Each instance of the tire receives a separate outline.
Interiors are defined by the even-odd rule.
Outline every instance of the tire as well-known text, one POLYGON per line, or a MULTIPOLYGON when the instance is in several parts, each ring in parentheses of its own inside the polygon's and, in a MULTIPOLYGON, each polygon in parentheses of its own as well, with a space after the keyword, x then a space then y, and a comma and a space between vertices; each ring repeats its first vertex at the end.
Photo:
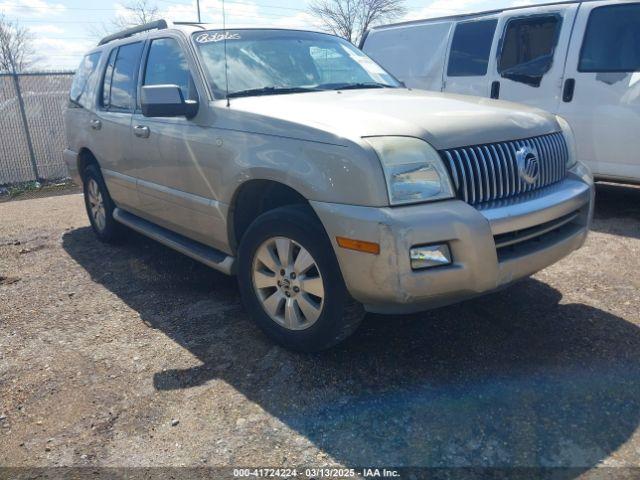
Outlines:
POLYGON ((113 243, 120 239, 122 234, 122 226, 113 219, 113 213, 115 206, 110 196, 99 167, 95 164, 91 164, 84 170, 83 187, 85 205, 92 228, 99 240, 106 243, 113 243))
POLYGON ((260 216, 252 223, 243 237, 239 249, 238 280, 243 303, 252 318, 271 340, 288 349, 303 352, 314 352, 327 349, 339 343, 355 332, 364 315, 364 308, 351 298, 345 286, 333 249, 321 224, 306 206, 287 206, 270 211, 260 216), (289 252, 289 262, 282 262, 281 252, 289 252))

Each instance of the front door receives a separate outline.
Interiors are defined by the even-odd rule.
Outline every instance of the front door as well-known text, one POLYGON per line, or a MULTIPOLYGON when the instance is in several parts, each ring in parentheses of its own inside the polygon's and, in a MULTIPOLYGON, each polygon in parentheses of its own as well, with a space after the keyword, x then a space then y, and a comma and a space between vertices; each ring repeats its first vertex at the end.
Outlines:
POLYGON ((563 99, 558 113, 569 121, 576 136, 579 158, 589 165, 597 176, 640 181, 640 72, 640 2, 623 2, 599 1, 581 4, 575 27, 571 48, 567 61, 563 99))
POLYGON ((141 109, 137 109, 132 122, 133 143, 132 154, 135 160, 141 216, 193 239, 217 248, 223 248, 226 231, 224 221, 211 181, 216 169, 216 151, 212 131, 207 124, 207 105, 203 87, 199 92, 190 71, 195 71, 194 63, 190 63, 180 39, 172 36, 163 36, 149 40, 140 76, 140 87, 151 85, 175 85, 180 86, 184 99, 200 100, 200 113, 193 120, 184 117, 162 118, 149 118, 142 115, 141 109))
POLYGON ((573 25, 578 7, 578 3, 541 6, 502 12, 499 17, 498 29, 500 39, 492 81, 494 97, 530 105, 552 112, 556 112, 560 102, 565 60, 573 25))

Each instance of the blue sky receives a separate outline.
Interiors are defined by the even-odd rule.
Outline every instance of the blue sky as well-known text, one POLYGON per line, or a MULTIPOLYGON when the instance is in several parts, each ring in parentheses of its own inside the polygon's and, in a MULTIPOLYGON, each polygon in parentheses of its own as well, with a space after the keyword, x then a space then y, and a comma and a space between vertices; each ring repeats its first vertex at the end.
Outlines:
MULTIPOLYGON (((61 69, 76 68, 83 53, 93 45, 110 22, 118 16, 125 15, 126 10, 122 7, 128 0, 0 0, 0 12, 32 30, 38 54, 42 60, 39 66, 49 69, 61 69)), ((270 26, 304 28, 319 28, 316 22, 307 12, 307 0, 226 0, 227 26, 270 26)), ((542 0, 405 0, 408 11, 406 19, 414 19, 485 10, 517 5, 528 5, 545 2, 542 0)), ((163 18, 178 21, 190 21, 196 18, 195 0, 151 0, 161 11, 163 18)), ((217 23, 221 21, 221 0, 200 0, 203 21, 217 23)))

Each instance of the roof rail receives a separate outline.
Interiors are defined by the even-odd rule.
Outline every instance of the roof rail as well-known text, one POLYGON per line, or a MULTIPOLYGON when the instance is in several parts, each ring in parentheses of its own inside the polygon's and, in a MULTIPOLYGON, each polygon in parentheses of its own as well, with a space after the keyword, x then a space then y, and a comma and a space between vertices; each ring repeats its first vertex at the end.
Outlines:
POLYGON ((167 29, 169 24, 164 20, 159 20, 127 29, 126 29, 116 33, 103 38, 97 45, 100 46, 115 40, 126 38, 142 32, 158 29, 159 30, 167 29))
POLYGON ((200 28, 206 30, 206 25, 208 25, 207 23, 194 21, 193 22, 185 21, 174 21, 176 22, 171 22, 175 25, 182 25, 199 27, 200 28))

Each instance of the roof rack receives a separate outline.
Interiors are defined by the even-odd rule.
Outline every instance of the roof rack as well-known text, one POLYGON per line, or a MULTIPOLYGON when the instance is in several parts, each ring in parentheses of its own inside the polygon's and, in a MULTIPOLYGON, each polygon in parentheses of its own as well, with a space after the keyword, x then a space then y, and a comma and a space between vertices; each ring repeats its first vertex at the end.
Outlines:
POLYGON ((126 29, 116 33, 103 38, 97 45, 100 46, 115 40, 126 38, 142 32, 158 29, 159 30, 168 29, 168 24, 164 19, 156 21, 126 29))

